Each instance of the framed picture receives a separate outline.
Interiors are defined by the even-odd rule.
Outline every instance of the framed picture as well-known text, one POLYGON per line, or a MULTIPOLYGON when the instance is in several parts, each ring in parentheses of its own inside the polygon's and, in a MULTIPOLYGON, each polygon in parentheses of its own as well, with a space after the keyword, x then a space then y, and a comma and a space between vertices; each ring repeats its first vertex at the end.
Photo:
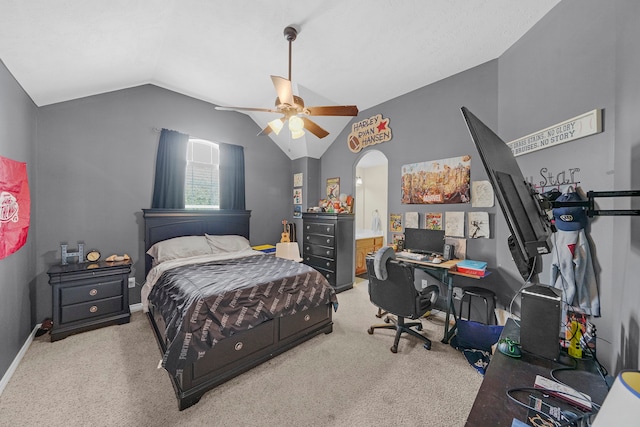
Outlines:
POLYGON ((390 214, 389 215, 389 231, 394 232, 403 232, 402 217, 403 215, 399 213, 392 213, 390 214))
POLYGON ((296 187, 302 187, 303 185, 303 173, 295 173, 293 177, 293 186, 296 187))
POLYGON ((328 200, 338 199, 340 194, 340 180, 339 176, 334 178, 328 178, 326 182, 326 195, 328 200))
POLYGON ((302 206, 300 205, 294 205, 294 210, 293 217, 296 218, 301 218, 302 216, 302 206))
POLYGON ((301 205, 302 203, 302 188, 295 188, 297 189, 293 189, 293 204, 296 205, 301 205))
POLYGON ((470 155, 457 157, 404 165, 401 169, 401 204, 443 204, 470 203, 470 155))

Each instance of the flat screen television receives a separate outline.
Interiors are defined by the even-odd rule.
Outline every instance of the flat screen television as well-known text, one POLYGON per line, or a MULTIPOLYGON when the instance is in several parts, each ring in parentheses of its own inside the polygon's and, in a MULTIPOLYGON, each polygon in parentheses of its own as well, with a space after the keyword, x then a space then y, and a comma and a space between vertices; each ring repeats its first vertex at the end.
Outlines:
POLYGON ((445 231, 443 230, 420 229, 414 228, 405 228, 405 235, 404 248, 409 251, 432 255, 442 255, 445 241, 445 231))
POLYGON ((511 233, 509 244, 512 253, 522 275, 523 271, 519 262, 529 263, 538 256, 549 253, 550 249, 548 239, 552 232, 550 224, 542 210, 538 196, 529 183, 525 179, 509 146, 465 107, 461 107, 462 113, 472 138, 477 148, 511 233))

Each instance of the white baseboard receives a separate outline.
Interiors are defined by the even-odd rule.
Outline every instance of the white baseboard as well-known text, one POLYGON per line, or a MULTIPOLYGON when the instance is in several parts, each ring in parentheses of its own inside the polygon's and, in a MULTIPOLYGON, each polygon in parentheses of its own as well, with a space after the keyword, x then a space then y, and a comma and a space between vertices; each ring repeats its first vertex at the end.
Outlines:
POLYGON ((34 338, 36 333, 40 328, 42 324, 37 324, 32 331, 20 350, 7 370, 0 381, 0 396, 1 396, 6 386, 9 382, 12 376, 15 372, 19 364, 26 353, 32 342, 34 338))
MULTIPOLYGON (((34 338, 36 333, 40 328, 42 324, 37 324, 34 328, 18 353, 11 364, 8 369, 0 380, 0 396, 9 382, 12 376, 15 372, 19 364, 29 348, 34 338)), ((142 303, 139 303, 130 305, 130 312, 142 311, 142 303)))

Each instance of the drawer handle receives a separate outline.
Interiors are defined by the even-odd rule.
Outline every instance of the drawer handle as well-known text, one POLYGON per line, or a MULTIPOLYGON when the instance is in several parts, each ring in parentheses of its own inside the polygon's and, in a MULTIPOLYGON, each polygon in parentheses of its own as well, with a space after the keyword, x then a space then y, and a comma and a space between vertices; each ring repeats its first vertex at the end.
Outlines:
POLYGON ((331 241, 331 239, 327 239, 327 240, 328 245, 331 241))
POLYGON ((326 253, 328 254, 326 255, 330 255, 330 251, 328 249, 326 253))
POLYGON ((310 226, 308 225, 307 224, 306 229, 310 229, 310 226))
POLYGON ((327 229, 327 232, 330 232, 331 228, 329 227, 327 227, 326 231, 327 229))
POLYGON ((330 262, 328 262, 326 264, 328 268, 330 266, 330 262))
POLYGON ((310 316, 308 314, 304 316, 304 321, 308 321, 310 320, 310 316))
POLYGON ((310 238, 310 236, 307 236, 306 239, 309 240, 310 238))
POLYGON ((308 247, 307 245, 306 250, 309 251, 310 249, 309 245, 308 247))
POLYGON ((234 348, 236 351, 240 351, 243 347, 243 343, 241 342, 237 342, 234 347, 234 348))
POLYGON ((89 293, 90 296, 94 296, 97 295, 98 292, 97 289, 91 289, 89 293))
POLYGON ((98 311, 98 307, 95 305, 94 305, 90 307, 89 311, 92 313, 96 313, 98 311))

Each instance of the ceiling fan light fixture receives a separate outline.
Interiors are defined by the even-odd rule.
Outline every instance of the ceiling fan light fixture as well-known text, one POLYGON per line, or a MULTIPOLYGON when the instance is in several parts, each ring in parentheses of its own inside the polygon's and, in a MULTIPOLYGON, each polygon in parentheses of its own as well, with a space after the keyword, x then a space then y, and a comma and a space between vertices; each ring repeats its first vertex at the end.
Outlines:
POLYGON ((301 137, 305 135, 305 134, 304 130, 292 130, 291 133, 292 138, 295 139, 301 138, 301 137))
POLYGON ((295 115, 294 115, 289 118, 289 129, 290 129, 292 133, 302 131, 304 128, 304 124, 303 120, 299 117, 295 115))
POLYGON ((268 121, 268 125, 276 135, 280 135, 279 134, 282 129, 284 125, 281 119, 276 119, 269 122, 268 121))

